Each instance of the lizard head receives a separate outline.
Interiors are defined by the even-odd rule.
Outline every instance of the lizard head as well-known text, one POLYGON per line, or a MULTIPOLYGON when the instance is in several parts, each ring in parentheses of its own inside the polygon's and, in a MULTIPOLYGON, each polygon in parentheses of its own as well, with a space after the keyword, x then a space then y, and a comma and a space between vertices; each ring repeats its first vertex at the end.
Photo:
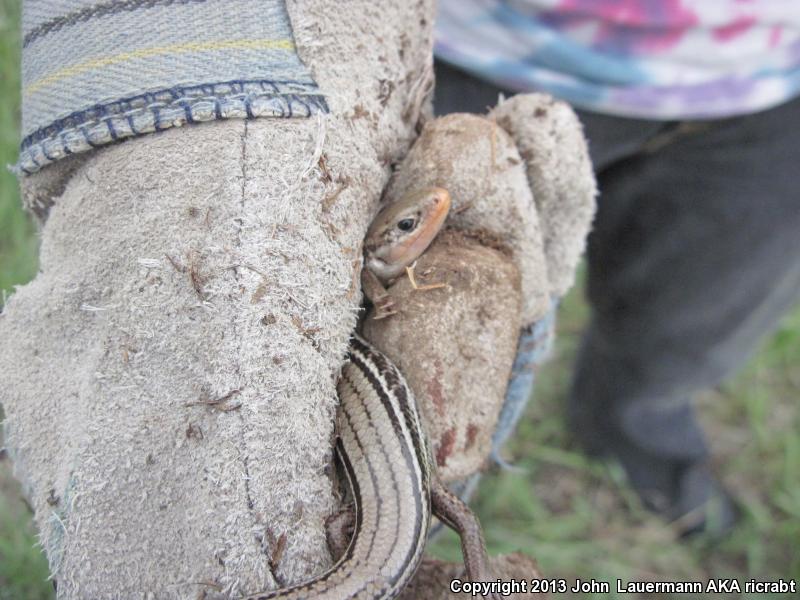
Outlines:
POLYGON ((439 187, 432 187, 407 194, 399 200, 387 206, 378 213, 368 231, 364 244, 366 266, 382 280, 386 281, 399 275, 425 251, 441 229, 450 209, 451 199, 448 191, 439 187))

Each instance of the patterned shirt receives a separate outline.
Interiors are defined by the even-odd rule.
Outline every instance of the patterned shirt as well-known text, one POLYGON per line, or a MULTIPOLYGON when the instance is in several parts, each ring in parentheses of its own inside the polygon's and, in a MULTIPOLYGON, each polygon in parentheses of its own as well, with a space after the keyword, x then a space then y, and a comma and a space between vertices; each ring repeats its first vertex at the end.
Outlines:
POLYGON ((440 0, 435 42, 437 57, 497 85, 516 91, 545 91, 588 110, 631 117, 655 119, 718 118, 759 111, 787 101, 800 93, 800 0, 440 0))

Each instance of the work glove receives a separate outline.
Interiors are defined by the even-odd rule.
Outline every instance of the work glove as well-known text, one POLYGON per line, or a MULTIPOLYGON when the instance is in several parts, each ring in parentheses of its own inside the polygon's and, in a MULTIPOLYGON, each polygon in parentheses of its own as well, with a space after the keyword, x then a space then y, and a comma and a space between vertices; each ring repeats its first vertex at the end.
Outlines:
POLYGON ((562 295, 571 287, 593 213, 596 189, 586 145, 577 116, 567 105, 542 94, 527 94, 502 102, 487 115, 452 114, 428 123, 387 187, 388 203, 421 186, 448 188, 453 202, 445 228, 414 267, 416 289, 410 278, 400 278, 389 290, 399 315, 386 319, 365 319, 364 331, 398 366, 415 392, 425 418, 439 476, 464 498, 474 489, 479 474, 494 463, 507 466, 500 453, 532 392, 535 373, 547 354, 554 335, 554 312, 562 295))
MULTIPOLYGON (((431 87, 433 3, 287 2, 284 32, 270 38, 284 2, 209 2, 141 3, 116 11, 58 14, 67 3, 25 3, 23 101, 25 146, 19 164, 25 203, 41 220, 40 274, 10 297, 0 318, 0 397, 5 413, 5 443, 33 512, 60 598, 228 598, 307 579, 330 565, 324 522, 339 507, 329 477, 338 372, 358 317, 360 245, 391 171, 416 137, 422 107, 431 87), (41 136, 29 134, 31 121, 51 116, 58 127, 58 95, 50 92, 68 76, 90 91, 103 78, 115 94, 120 80, 150 79, 166 59, 173 86, 184 85, 175 63, 187 69, 210 64, 229 80, 251 76, 225 65, 251 55, 249 69, 296 52, 317 88, 261 85, 248 104, 236 86, 205 89, 203 96, 157 107, 131 100, 133 131, 165 130, 111 143, 108 124, 96 110, 83 128, 67 124, 57 136, 42 122, 41 136), (246 120, 248 107, 264 117, 246 120), (61 70, 45 71, 61 60, 61 70)), ((130 125, 112 121, 117 138, 131 133, 130 125)))
MULTIPOLYGON (((581 126, 574 112, 565 104, 543 94, 526 94, 502 102, 487 115, 453 114, 428 123, 390 182, 386 194, 388 204, 423 186, 448 188, 453 202, 445 228, 413 267, 414 278, 401 278, 388 290, 398 315, 381 321, 368 314, 364 326, 365 335, 383 349, 404 374, 415 394, 425 421, 438 476, 466 501, 477 486, 481 473, 494 464, 509 466, 500 454, 533 391, 536 372, 546 357, 554 336, 555 311, 560 299, 571 286, 595 207, 596 186, 581 126)), ((427 559, 404 598, 440 599, 461 597, 466 590, 449 585, 466 579, 462 565, 427 559)), ((541 577, 532 558, 517 553, 493 557, 491 564, 495 576, 508 585, 541 577)), ((491 590, 509 597, 531 597, 527 589, 510 587, 491 590)))
MULTIPOLYGON (((330 477, 336 375, 359 314, 360 245, 385 184, 421 128, 431 81, 431 2, 392 6, 314 1, 286 6, 298 55, 320 90, 303 110, 283 93, 282 115, 305 117, 238 119, 265 108, 257 103, 240 109, 236 90, 217 106, 197 104, 173 124, 210 120, 180 129, 162 121, 111 130, 102 118, 89 128, 30 136, 20 160, 24 201, 42 222, 40 274, 10 298, 0 319, 0 366, 7 449, 33 509, 60 598, 226 598, 302 581, 330 566, 324 522, 339 507, 330 477), (130 133, 131 140, 106 144, 130 133)), ((514 236, 496 247, 519 272, 519 316, 506 337, 513 358, 517 331, 539 321, 572 278, 574 263, 548 251, 547 240, 564 232, 544 226, 563 200, 573 258, 579 254, 588 221, 585 200, 571 205, 571 192, 546 216, 537 201, 523 135, 505 124, 501 105, 491 126, 498 137, 476 140, 484 153, 498 141, 512 139, 518 151, 506 165, 523 174, 534 200, 525 227, 536 221, 541 236, 533 246, 514 236), (538 272, 548 271, 545 289, 535 286, 524 258, 538 246, 538 272)), ((56 29, 27 18, 26 52, 33 53, 56 29)), ((122 12, 128 27, 149 28, 147 17, 181 21, 170 14, 122 12)), ((483 171, 449 183, 454 197, 486 178, 483 171)), ((44 83, 57 81, 53 73, 32 80, 22 98, 30 104, 44 83)), ((481 449, 492 434, 489 418, 481 428, 481 449)), ((56 114, 47 102, 30 105, 46 116, 56 114)), ((580 135, 576 122, 570 122, 569 136, 580 135)), ((525 201, 507 198, 519 211, 525 201)))

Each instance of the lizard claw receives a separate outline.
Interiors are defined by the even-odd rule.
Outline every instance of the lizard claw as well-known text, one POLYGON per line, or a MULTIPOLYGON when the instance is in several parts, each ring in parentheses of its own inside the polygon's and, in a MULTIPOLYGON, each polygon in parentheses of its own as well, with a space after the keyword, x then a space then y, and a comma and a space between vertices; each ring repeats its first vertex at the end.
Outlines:
POLYGON ((442 288, 447 285, 443 283, 425 284, 418 284, 415 277, 415 273, 416 261, 409 266, 405 267, 406 272, 412 286, 415 291, 422 291, 442 288))
POLYGON ((328 543, 329 549, 335 560, 343 556, 347 549, 353 536, 356 518, 353 506, 346 506, 339 512, 329 516, 325 522, 328 543))
POLYGON ((393 300, 390 294, 377 299, 373 302, 375 310, 373 317, 374 320, 379 320, 397 314, 393 300))

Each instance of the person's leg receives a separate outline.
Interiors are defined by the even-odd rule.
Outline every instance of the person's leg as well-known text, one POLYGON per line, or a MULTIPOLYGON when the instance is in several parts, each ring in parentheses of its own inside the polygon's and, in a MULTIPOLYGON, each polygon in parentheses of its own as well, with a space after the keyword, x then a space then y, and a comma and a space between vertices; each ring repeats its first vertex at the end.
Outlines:
MULTIPOLYGON (((694 420, 688 399, 696 392, 714 385, 745 361, 758 341, 800 295, 800 205, 798 199, 800 152, 800 101, 767 112, 710 123, 706 130, 675 137, 664 147, 612 164, 600 177, 601 196, 594 229, 589 239, 589 297, 594 311, 579 359, 571 399, 571 426, 580 440, 589 448, 619 457, 636 488, 650 505, 673 519, 695 511, 694 527, 703 527, 702 505, 713 496, 725 500, 704 465, 707 451, 701 430, 694 420)), ((725 505, 719 518, 727 526, 734 516, 725 505)))

